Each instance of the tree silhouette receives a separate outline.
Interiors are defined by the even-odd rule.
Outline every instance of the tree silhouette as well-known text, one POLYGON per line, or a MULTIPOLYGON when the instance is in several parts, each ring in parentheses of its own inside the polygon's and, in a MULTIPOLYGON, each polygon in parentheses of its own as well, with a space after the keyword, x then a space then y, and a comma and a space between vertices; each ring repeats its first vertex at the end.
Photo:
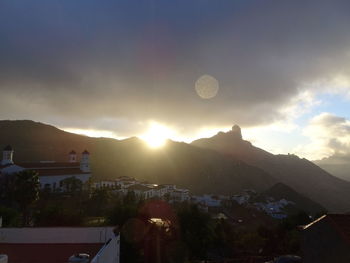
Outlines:
POLYGON ((61 181, 62 185, 65 189, 68 192, 72 194, 76 194, 77 192, 81 192, 83 184, 81 180, 78 179, 73 176, 72 177, 66 178, 61 181))
POLYGON ((30 207, 33 203, 39 199, 39 195, 40 185, 39 178, 37 172, 30 170, 25 170, 12 175, 13 179, 9 190, 13 199, 18 205, 22 214, 23 218, 22 224, 26 227, 29 223, 30 207))

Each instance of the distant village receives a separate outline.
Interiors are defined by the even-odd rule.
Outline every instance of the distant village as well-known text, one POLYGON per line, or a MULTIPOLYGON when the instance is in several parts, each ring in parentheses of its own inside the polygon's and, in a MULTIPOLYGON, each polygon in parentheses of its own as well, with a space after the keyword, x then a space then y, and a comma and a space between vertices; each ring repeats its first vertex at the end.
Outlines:
MULTIPOLYGON (((227 201, 236 201, 239 205, 248 206, 264 212, 275 219, 282 219, 287 217, 284 208, 295 203, 284 199, 276 200, 269 198, 263 202, 254 202, 253 198, 257 193, 253 190, 246 189, 243 193, 231 196, 207 194, 199 195, 194 195, 187 189, 179 188, 173 184, 157 184, 150 182, 144 182, 125 176, 121 176, 113 180, 104 180, 92 182, 91 187, 98 189, 107 189, 115 193, 125 195, 129 192, 133 192, 138 198, 148 199, 157 198, 163 199, 169 202, 182 202, 187 201, 198 205, 202 210, 207 211, 211 208, 220 207, 227 201)), ((0 174, 9 174, 27 170, 33 170, 37 172, 39 177, 41 188, 54 192, 63 192, 66 190, 61 182, 68 178, 75 178, 79 180, 84 184, 91 182, 92 176, 90 166, 90 153, 86 150, 81 153, 79 162, 79 155, 73 150, 67 154, 67 162, 43 161, 34 163, 28 162, 14 163, 13 159, 14 151, 9 144, 3 151, 3 158, 0 167, 0 174)))

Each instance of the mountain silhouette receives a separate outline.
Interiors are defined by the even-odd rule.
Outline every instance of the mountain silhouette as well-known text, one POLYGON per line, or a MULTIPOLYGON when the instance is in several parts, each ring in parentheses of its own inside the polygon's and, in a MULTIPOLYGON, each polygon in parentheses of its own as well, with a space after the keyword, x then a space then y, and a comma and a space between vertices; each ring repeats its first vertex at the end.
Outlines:
POLYGON ((313 163, 304 158, 302 159, 295 155, 283 155, 281 154, 275 155, 254 146, 249 142, 242 139, 241 129, 236 124, 229 133, 220 132, 216 135, 210 138, 204 138, 193 141, 191 144, 205 149, 211 149, 230 157, 234 160, 240 160, 246 163, 259 168, 265 171, 275 178, 276 181, 281 182, 297 191, 299 193, 321 204, 327 209, 331 211, 341 212, 350 211, 350 183, 333 176, 313 163))
POLYGON ((93 180, 115 179, 120 176, 130 176, 139 180, 159 184, 175 184, 179 187, 188 188, 192 193, 199 194, 207 193, 216 194, 236 194, 245 189, 252 189, 262 192, 267 190, 277 183, 281 182, 310 199, 319 203, 331 211, 348 211, 350 207, 350 184, 334 177, 307 160, 290 155, 275 155, 253 146, 250 142, 243 140, 240 128, 236 126, 228 133, 220 133, 211 138, 197 140, 190 144, 180 142, 168 141, 163 148, 151 149, 140 139, 133 137, 123 140, 119 140, 108 138, 92 138, 63 131, 53 126, 28 120, 22 121, 0 121, 0 148, 10 144, 14 150, 14 162, 59 161, 68 161, 68 154, 72 149, 79 153, 87 149, 91 154, 91 163, 93 180))
POLYGON ((95 138, 69 133, 52 126, 32 121, 0 121, 0 146, 11 145, 14 150, 14 162, 49 161, 67 161, 69 151, 74 150, 79 153, 87 149, 91 154, 91 166, 94 180, 109 179, 114 179, 120 176, 129 176, 140 180, 158 184, 175 184, 179 187, 184 187, 189 189, 194 193, 233 194, 238 193, 244 189, 255 189, 259 191, 265 190, 275 184, 276 180, 267 173, 260 169, 235 159, 229 158, 213 150, 200 148, 189 144, 172 141, 168 141, 165 147, 158 149, 151 149, 141 140, 135 137, 123 140, 118 140, 107 138, 95 138))

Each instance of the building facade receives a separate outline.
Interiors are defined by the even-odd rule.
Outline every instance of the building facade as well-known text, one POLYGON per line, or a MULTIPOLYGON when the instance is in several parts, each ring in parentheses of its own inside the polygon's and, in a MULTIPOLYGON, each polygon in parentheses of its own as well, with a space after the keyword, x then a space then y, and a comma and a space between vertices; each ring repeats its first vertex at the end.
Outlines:
POLYGON ((90 165, 90 156, 89 152, 85 150, 81 155, 81 159, 78 163, 78 157, 75 151, 70 152, 67 157, 67 162, 44 161, 35 163, 31 162, 14 163, 13 158, 14 152, 11 146, 6 146, 3 151, 3 158, 1 162, 0 169, 0 174, 6 175, 7 174, 11 174, 19 172, 26 170, 29 170, 37 172, 39 177, 41 188, 45 188, 54 191, 64 191, 65 189, 62 180, 73 177, 80 180, 83 183, 87 182, 91 176, 90 165))

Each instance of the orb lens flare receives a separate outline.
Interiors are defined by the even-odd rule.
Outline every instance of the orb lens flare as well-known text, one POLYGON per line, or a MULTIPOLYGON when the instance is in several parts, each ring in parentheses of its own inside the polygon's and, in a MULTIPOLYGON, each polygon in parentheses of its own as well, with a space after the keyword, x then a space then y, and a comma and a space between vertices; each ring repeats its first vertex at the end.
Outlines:
POLYGON ((208 75, 202 75, 195 83, 195 89, 199 97, 200 97, 203 99, 209 99, 213 98, 217 95, 219 88, 219 83, 217 79, 212 76, 208 75))

